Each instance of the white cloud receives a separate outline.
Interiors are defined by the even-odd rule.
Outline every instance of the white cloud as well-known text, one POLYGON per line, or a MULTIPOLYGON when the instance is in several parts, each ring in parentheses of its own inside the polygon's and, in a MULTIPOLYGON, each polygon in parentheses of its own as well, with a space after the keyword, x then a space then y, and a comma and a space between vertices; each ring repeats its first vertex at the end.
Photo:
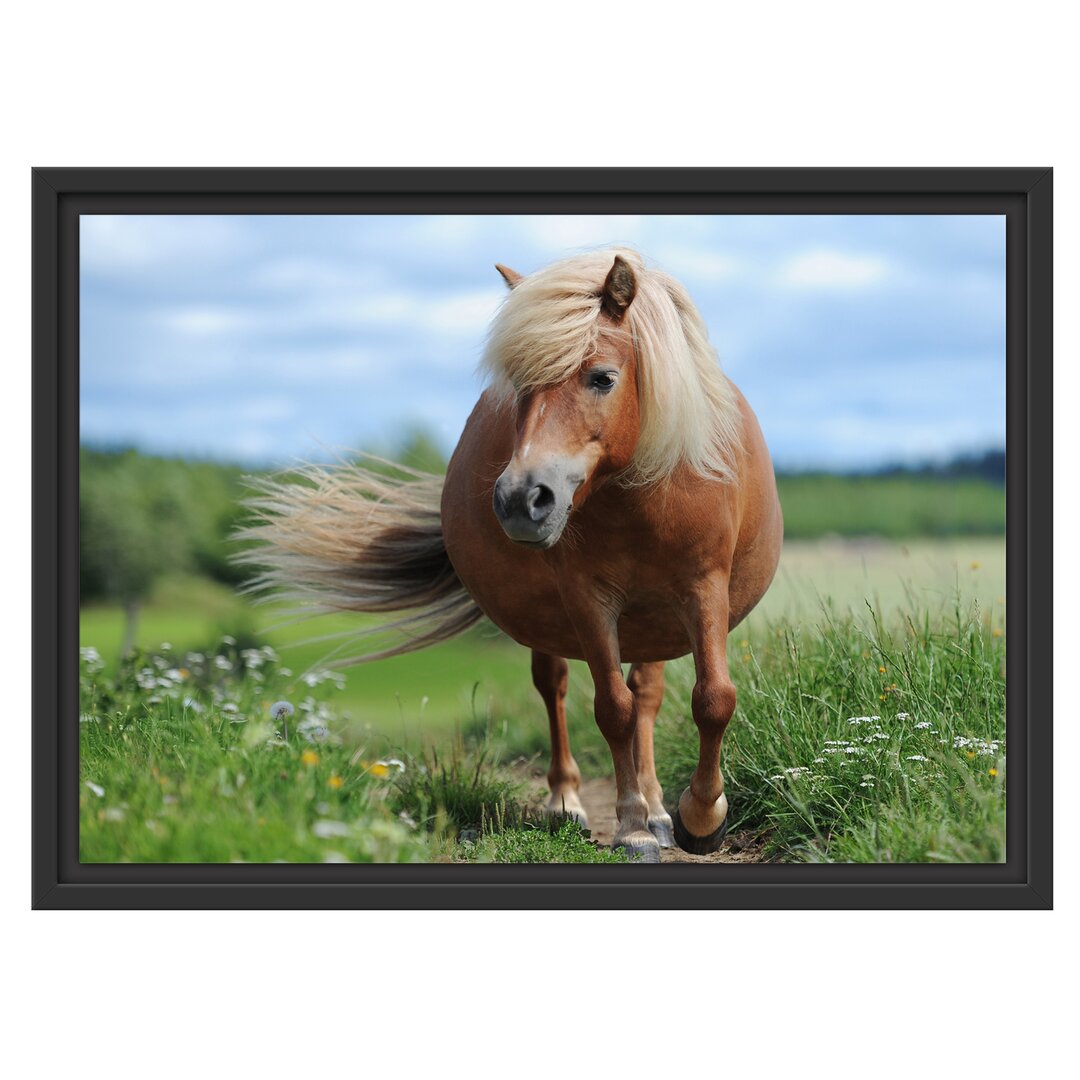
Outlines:
POLYGON ((298 407, 293 399, 283 396, 261 396, 252 398, 245 398, 237 403, 234 415, 238 424, 251 423, 261 424, 287 420, 296 415, 298 407))
POLYGON ((246 253, 250 234, 228 217, 206 216, 83 215, 80 219, 80 261, 82 268, 112 274, 151 268, 169 268, 177 263, 198 261, 211 265, 223 258, 238 258, 246 253))
POLYGON ((865 287, 883 280, 889 273, 891 268, 887 260, 875 256, 855 255, 836 250, 822 248, 804 252, 788 259, 781 265, 778 276, 779 283, 786 286, 800 288, 844 289, 865 287))
POLYGON ((410 418, 422 419, 452 442, 476 398, 475 369, 488 324, 506 293, 491 264, 500 260, 527 274, 580 248, 627 241, 689 287, 723 359, 761 417, 778 460, 856 462, 930 452, 962 438, 975 445, 1003 430, 1003 230, 989 218, 964 219, 949 233, 946 219, 925 217, 500 215, 312 217, 88 217, 83 219, 82 417, 85 437, 231 457, 287 457, 323 442, 344 447, 387 439, 410 418))
POLYGON ((370 293, 350 301, 341 309, 329 304, 319 312, 322 325, 341 325, 354 328, 375 327, 400 329, 403 334, 412 335, 419 329, 433 334, 475 338, 477 342, 481 341, 506 289, 493 285, 489 288, 478 288, 449 295, 414 292, 370 293))
POLYGON ((408 325, 416 317, 420 305, 415 294, 404 292, 382 292, 380 293, 366 293, 348 300, 342 312, 343 320, 347 325, 352 324, 363 326, 408 325))
POLYGON ((379 276, 371 269, 331 258, 295 257, 274 258, 252 268, 249 281, 255 290, 265 289, 286 294, 290 300, 298 294, 331 291, 355 291, 374 287, 379 276))
POLYGON ((468 245, 476 238, 481 226, 480 220, 472 215, 426 215, 410 220, 406 219, 404 236, 394 237, 395 245, 413 245, 422 251, 429 247, 457 251, 468 245))
POLYGON ((651 253, 662 268, 676 277, 685 276, 699 282, 715 283, 732 279, 739 273, 742 266, 741 261, 732 256, 708 249, 678 246, 662 246, 651 253))
POLYGON ((551 215, 547 216, 531 216, 524 219, 533 242, 545 251, 554 251, 559 256, 568 254, 577 249, 630 242, 639 235, 642 218, 637 215, 551 215))
POLYGON ((478 343, 486 332, 488 326, 505 294, 505 289, 493 288, 459 293, 446 300, 422 304, 418 313, 420 321, 436 332, 475 337, 478 343))
POLYGON ((160 323, 169 331, 192 337, 214 337, 246 328, 250 323, 248 316, 238 309, 221 306, 202 305, 167 310, 160 315, 160 323))

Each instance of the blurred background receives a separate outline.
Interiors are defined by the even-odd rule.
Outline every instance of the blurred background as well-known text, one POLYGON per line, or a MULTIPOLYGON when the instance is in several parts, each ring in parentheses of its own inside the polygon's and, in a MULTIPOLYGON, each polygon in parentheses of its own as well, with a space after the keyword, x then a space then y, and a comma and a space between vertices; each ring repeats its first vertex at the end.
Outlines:
MULTIPOLYGON (((760 418, 778 473, 788 537, 778 580, 744 632, 766 632, 770 617, 812 620, 823 606, 892 609, 911 597, 943 607, 961 595, 977 599, 990 622, 1004 618, 1005 231, 1002 217, 846 216, 407 216, 82 216, 80 242, 82 640, 112 663, 134 644, 198 648, 223 635, 274 644, 299 676, 329 651, 326 642, 300 642, 354 625, 346 617, 289 627, 272 608, 256 610, 239 598, 228 535, 239 519, 242 475, 365 448, 436 472, 443 468, 482 386, 476 372, 488 324, 506 290, 492 265, 500 261, 525 274, 581 248, 626 243, 685 283, 702 312, 725 369, 743 390, 760 418)), ((357 720, 390 730, 455 722, 467 710, 498 708, 500 696, 528 681, 528 654, 488 629, 431 651, 348 671, 344 700, 357 720)))

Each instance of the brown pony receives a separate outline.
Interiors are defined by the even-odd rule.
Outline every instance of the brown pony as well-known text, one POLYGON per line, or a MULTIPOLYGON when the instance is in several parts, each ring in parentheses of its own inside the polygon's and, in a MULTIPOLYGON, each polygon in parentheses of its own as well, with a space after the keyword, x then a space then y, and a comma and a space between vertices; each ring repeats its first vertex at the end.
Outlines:
POLYGON ((570 257, 528 277, 498 266, 511 291, 493 321, 484 363, 491 380, 466 425, 444 480, 402 470, 392 478, 361 465, 305 469, 307 483, 266 481, 255 503, 261 519, 246 535, 261 545, 248 559, 265 567, 259 586, 284 590, 308 609, 401 613, 383 626, 401 632, 403 641, 360 660, 392 655, 446 639, 485 616, 532 652, 532 677, 548 711, 552 742, 549 812, 586 820, 578 794, 581 776, 568 744, 565 711, 568 657, 586 660, 595 684, 595 719, 611 750, 617 787, 616 846, 651 863, 673 842, 694 854, 715 851, 726 831, 728 810, 720 764, 721 741, 737 700, 726 657, 728 633, 761 599, 774 575, 781 547, 782 519, 770 458, 754 413, 722 373, 699 315, 681 284, 622 249, 570 257), (700 741, 698 764, 671 820, 654 770, 653 726, 664 693, 664 662, 692 652, 697 675, 691 706, 700 741))

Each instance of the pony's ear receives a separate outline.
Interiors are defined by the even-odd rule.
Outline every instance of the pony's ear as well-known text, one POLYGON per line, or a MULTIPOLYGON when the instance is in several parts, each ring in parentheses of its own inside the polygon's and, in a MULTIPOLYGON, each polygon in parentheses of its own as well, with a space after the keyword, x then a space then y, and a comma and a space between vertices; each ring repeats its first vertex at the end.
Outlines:
POLYGON ((636 294, 637 284, 633 269, 629 263, 619 255, 616 255, 612 267, 605 280, 601 295, 602 310, 616 322, 621 322, 636 294))
POLYGON ((523 280, 523 276, 512 269, 496 262, 495 267, 504 280, 508 288, 512 290, 523 280))

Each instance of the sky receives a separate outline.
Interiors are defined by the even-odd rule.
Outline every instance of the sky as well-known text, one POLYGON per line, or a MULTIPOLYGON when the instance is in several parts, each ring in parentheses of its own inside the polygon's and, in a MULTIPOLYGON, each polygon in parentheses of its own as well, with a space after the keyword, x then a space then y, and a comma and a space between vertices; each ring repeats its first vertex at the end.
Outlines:
POLYGON ((391 449, 409 427, 425 428, 449 453, 483 385, 477 371, 487 327, 506 291, 492 264, 502 262, 525 274, 583 248, 627 244, 686 285, 704 318, 723 367, 753 405, 779 468, 867 469, 894 463, 925 463, 1005 445, 1005 222, 1000 216, 82 216, 80 223, 80 311, 81 437, 84 443, 261 466, 324 458, 353 448, 391 449))

